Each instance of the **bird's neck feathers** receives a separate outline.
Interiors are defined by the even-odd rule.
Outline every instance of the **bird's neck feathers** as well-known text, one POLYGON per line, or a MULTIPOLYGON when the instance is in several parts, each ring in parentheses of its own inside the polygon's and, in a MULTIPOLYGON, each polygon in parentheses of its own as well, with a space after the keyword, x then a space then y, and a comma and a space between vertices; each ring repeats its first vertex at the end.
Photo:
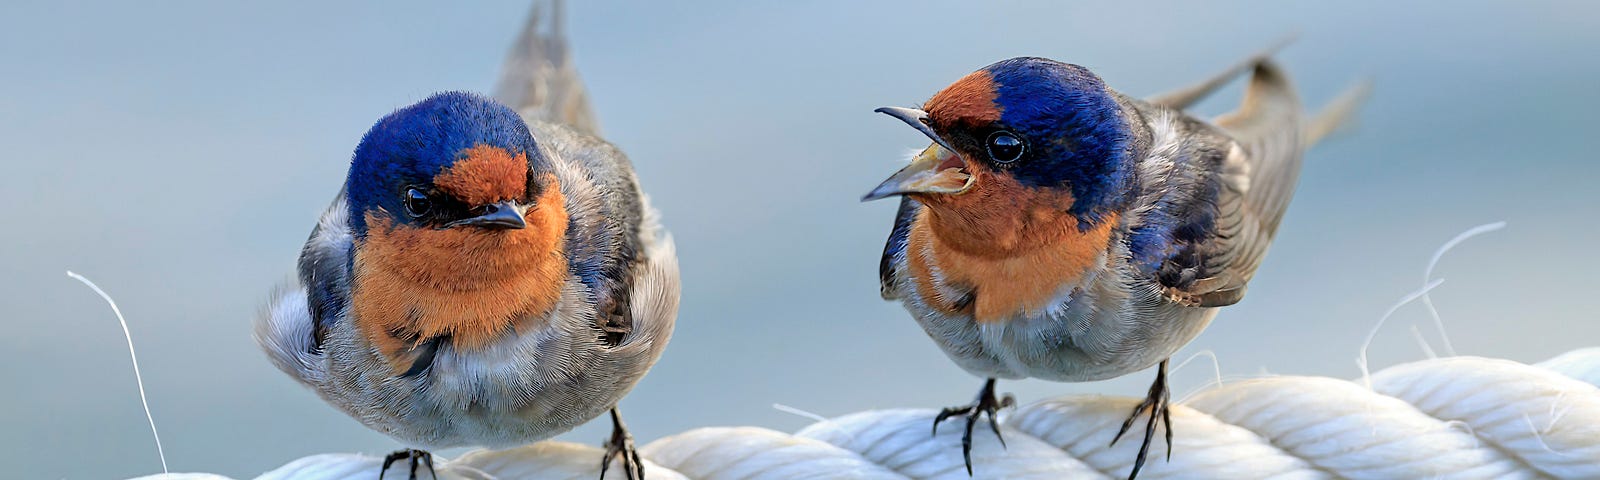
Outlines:
MULTIPOLYGON (((979 177, 970 191, 956 195, 935 195, 920 199, 926 206, 914 223, 908 251, 923 253, 911 256, 913 270, 923 292, 936 292, 935 283, 974 291, 973 315, 980 322, 1004 320, 1020 313, 1042 311, 1064 288, 1076 285, 1094 267, 1101 264, 1119 215, 1112 213, 1102 216, 1097 223, 1084 225, 1071 211, 1073 198, 1065 192, 1025 187, 1012 177, 980 169, 975 172, 979 177)), ((929 302, 953 310, 959 308, 958 302, 929 302)))
POLYGON ((534 324, 557 305, 569 271, 563 247, 569 221, 564 197, 554 176, 547 174, 535 207, 525 214, 526 228, 509 230, 480 230, 469 228, 434 228, 397 224, 384 215, 366 212, 367 234, 357 241, 352 305, 357 322, 369 340, 393 360, 398 371, 407 368, 404 353, 431 339, 448 336, 454 349, 482 348, 509 331, 543 326, 534 324))

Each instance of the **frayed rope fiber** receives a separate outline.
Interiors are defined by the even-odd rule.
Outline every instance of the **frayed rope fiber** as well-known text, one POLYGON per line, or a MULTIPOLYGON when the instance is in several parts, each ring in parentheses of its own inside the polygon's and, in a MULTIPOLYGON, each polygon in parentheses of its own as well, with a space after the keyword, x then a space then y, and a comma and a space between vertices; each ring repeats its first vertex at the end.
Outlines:
MULTIPOLYGON (((1175 443, 1170 461, 1159 441, 1140 479, 1309 479, 1332 478, 1369 479, 1600 478, 1600 347, 1574 351, 1535 365, 1477 357, 1440 358, 1399 365, 1371 375, 1371 390, 1359 382, 1321 377, 1275 376, 1236 381, 1197 394, 1171 409, 1175 443)), ((960 454, 960 428, 945 428, 930 437, 934 409, 902 409, 863 412, 821 421, 792 434, 755 427, 700 428, 660 439, 641 448, 649 479, 782 479, 805 478, 899 479, 968 479, 960 454)), ((974 436, 973 462, 977 478, 1124 478, 1132 465, 1139 442, 1108 443, 1138 398, 1084 395, 1048 399, 1003 414, 1004 449, 984 428, 974 436)), ((564 442, 542 442, 503 451, 478 450, 438 464, 439 479, 598 479, 600 448, 564 442)), ((257 479, 377 479, 380 458, 352 454, 324 454, 298 459, 257 479)), ((224 479, 213 475, 175 474, 143 477, 149 479, 224 479)))

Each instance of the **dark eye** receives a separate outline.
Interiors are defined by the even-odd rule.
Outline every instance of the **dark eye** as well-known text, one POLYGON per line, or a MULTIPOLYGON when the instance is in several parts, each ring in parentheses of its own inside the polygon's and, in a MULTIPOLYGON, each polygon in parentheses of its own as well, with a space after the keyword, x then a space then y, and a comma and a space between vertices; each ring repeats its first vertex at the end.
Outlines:
POLYGON ((425 193, 415 188, 412 188, 407 190, 405 201, 405 206, 408 212, 411 216, 419 218, 429 213, 432 208, 432 201, 425 193))
POLYGON ((989 136, 987 143, 987 149, 990 156, 994 161, 1001 163, 1011 163, 1021 158, 1026 149, 1025 143, 1010 132, 998 131, 989 136))

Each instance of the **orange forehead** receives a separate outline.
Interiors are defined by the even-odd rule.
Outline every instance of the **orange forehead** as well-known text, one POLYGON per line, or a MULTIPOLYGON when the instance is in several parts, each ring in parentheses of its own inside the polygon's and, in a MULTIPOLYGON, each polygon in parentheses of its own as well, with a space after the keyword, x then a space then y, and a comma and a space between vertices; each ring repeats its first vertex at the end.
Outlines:
POLYGON ((959 122, 974 125, 984 125, 999 121, 1002 113, 1001 107, 995 103, 997 96, 996 86, 992 77, 987 71, 977 71, 962 78, 933 96, 925 105, 925 109, 934 120, 942 123, 959 122))
POLYGON ((509 200, 520 199, 526 195, 528 166, 525 154, 519 153, 514 155, 502 148, 486 145, 479 145, 465 150, 463 157, 434 177, 433 182, 439 189, 468 204, 483 205, 509 200))

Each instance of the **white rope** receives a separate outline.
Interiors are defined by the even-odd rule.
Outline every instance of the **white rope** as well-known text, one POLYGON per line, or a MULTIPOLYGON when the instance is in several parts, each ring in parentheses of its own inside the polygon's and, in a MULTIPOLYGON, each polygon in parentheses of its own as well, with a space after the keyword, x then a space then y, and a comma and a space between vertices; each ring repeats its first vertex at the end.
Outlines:
MULTIPOLYGON (((1600 478, 1600 347, 1570 352, 1536 365, 1476 357, 1449 357, 1399 365, 1370 375, 1371 389, 1360 382, 1321 377, 1275 376, 1235 381, 1199 393, 1172 408, 1174 439, 1170 462, 1159 437, 1140 479, 1500 478, 1600 478)), ((945 422, 936 436, 929 434, 936 409, 902 409, 863 412, 820 421, 791 434, 755 427, 700 428, 664 438, 641 447, 649 478, 702 480, 820 478, 899 479, 967 479, 960 452, 961 418, 945 422)), ((973 459, 976 478, 1125 478, 1138 448, 1138 428, 1115 446, 1107 445, 1139 398, 1080 395, 1045 400, 1002 414, 1003 448, 983 422, 975 429, 973 459)), ((597 479, 600 448, 563 442, 543 442, 504 451, 474 451, 452 461, 438 460, 439 479, 597 479)), ((261 479, 370 480, 378 476, 379 457, 332 453, 303 458, 257 478, 261 479)), ((220 479, 224 477, 170 475, 147 477, 153 479, 220 479)), ((389 473, 405 475, 399 463, 389 473)))
POLYGON ((1600 347, 1592 347, 1572 351, 1536 365, 1593 385, 1600 385, 1600 347))

